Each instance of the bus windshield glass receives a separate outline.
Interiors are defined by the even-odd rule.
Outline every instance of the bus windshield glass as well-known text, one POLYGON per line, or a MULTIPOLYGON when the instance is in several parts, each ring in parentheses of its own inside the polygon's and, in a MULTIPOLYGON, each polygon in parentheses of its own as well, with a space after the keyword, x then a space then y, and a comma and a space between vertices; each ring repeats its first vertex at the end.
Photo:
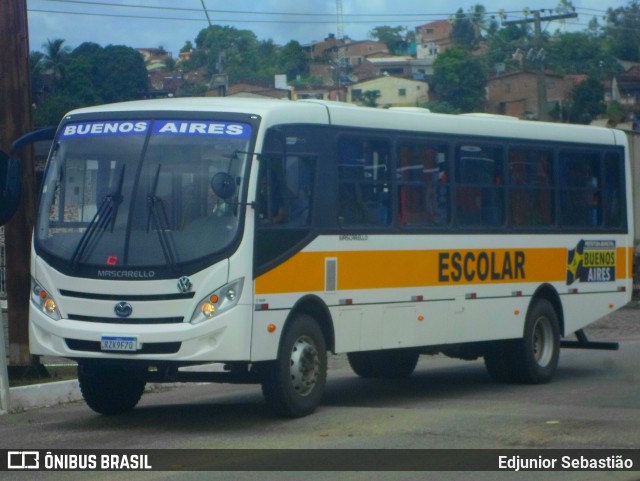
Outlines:
POLYGON ((71 271, 83 268, 178 270, 182 265, 192 265, 219 255, 231 245, 239 232, 242 198, 248 170, 253 135, 251 125, 240 122, 167 120, 116 120, 68 123, 61 128, 46 171, 35 232, 35 245, 40 254, 71 271), (217 173, 227 173, 236 184, 231 198, 220 199, 212 192, 211 181, 217 173))

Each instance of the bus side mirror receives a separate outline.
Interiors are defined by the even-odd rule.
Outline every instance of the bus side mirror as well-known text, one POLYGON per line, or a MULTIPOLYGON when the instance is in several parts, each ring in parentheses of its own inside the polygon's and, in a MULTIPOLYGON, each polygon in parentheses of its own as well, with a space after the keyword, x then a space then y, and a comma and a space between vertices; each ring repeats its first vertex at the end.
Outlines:
POLYGON ((21 168, 19 160, 11 157, 4 152, 0 150, 0 225, 6 224, 12 217, 15 213, 19 204, 21 191, 21 168))
POLYGON ((232 176, 227 173, 223 172, 217 172, 211 180, 211 187, 214 193, 220 198, 226 201, 234 196, 236 192, 236 185, 234 180, 232 176))

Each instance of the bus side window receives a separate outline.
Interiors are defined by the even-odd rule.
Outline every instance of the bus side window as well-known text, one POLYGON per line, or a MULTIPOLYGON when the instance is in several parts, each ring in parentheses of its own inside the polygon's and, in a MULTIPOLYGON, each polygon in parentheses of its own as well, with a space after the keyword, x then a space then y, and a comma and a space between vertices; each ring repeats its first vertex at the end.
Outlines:
POLYGON ((610 152, 605 154, 604 187, 604 193, 603 204, 605 225, 608 227, 622 227, 626 220, 625 188, 624 181, 624 165, 622 161, 622 157, 617 153, 610 152))
POLYGON ((355 138, 342 138, 338 143, 339 206, 338 221, 340 225, 387 225, 391 222, 389 188, 389 164, 390 150, 388 141, 375 139, 355 138))
POLYGON ((313 188, 314 178, 313 174, 315 164, 314 159, 300 156, 289 156, 286 161, 285 176, 285 180, 287 195, 287 206, 289 213, 289 225, 305 226, 310 224, 311 205, 313 194, 313 188))
POLYGON ((309 226, 310 222, 313 183, 314 160, 311 156, 289 155, 283 160, 279 157, 268 157, 264 158, 260 167, 257 203, 258 220, 261 225, 309 226))
POLYGON ((602 202, 600 154, 594 152, 562 151, 560 155, 560 204, 562 225, 570 227, 581 227, 602 225, 602 202))
POLYGON ((508 176, 507 183, 509 190, 510 209, 509 220, 512 225, 518 227, 545 226, 554 224, 553 205, 552 153, 551 151, 535 150, 527 147, 510 149, 508 160, 508 176))
POLYGON ((462 145, 456 148, 456 216, 458 225, 465 226, 495 226, 500 225, 504 222, 503 159, 502 148, 491 145, 462 145))
POLYGON ((288 220, 288 211, 285 199, 285 191, 282 172, 278 168, 279 166, 277 160, 272 158, 266 158, 260 166, 258 185, 257 208, 259 223, 270 225, 285 224, 288 220))
POLYGON ((446 225, 449 220, 449 200, 447 146, 416 141, 401 141, 398 146, 398 164, 396 176, 398 183, 398 220, 401 226, 425 226, 446 225))

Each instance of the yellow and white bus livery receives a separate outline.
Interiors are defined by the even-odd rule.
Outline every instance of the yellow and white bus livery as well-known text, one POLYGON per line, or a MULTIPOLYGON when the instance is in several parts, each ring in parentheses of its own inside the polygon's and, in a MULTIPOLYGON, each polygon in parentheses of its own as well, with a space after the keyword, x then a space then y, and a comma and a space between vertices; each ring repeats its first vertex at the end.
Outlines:
POLYGON ((576 347, 613 347, 588 341, 581 328, 628 303, 632 292, 632 210, 628 150, 625 136, 617 130, 467 115, 454 116, 398 110, 373 109, 328 102, 198 98, 142 101, 79 109, 65 116, 57 131, 46 169, 34 233, 29 335, 31 353, 77 360, 80 386, 86 403, 98 413, 117 414, 136 406, 147 382, 202 381, 260 383, 267 402, 282 414, 295 417, 312 413, 320 403, 327 377, 327 352, 346 353, 354 372, 363 377, 390 378, 410 376, 421 353, 442 353, 467 360, 483 357, 490 377, 501 382, 545 383, 556 371, 561 344, 576 347), (225 367, 214 372, 180 368, 217 362, 225 367), (560 341, 575 332, 577 341, 560 341))

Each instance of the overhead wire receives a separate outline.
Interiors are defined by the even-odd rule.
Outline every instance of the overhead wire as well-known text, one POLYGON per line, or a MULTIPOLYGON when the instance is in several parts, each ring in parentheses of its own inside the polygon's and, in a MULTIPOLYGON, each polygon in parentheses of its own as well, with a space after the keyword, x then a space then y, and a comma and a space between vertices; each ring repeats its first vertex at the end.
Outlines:
MULTIPOLYGON (((202 12, 202 8, 177 7, 173 7, 158 5, 142 5, 101 1, 73 0, 38 0, 44 2, 100 6, 160 10, 194 12, 202 12)), ((321 13, 323 12, 299 12, 239 10, 211 9, 207 8, 206 11, 212 13, 235 14, 244 15, 248 14, 255 15, 300 16, 305 17, 329 16, 335 18, 335 12, 321 13)), ((388 13, 372 14, 368 13, 348 14, 343 14, 344 17, 382 17, 386 18, 393 17, 447 17, 453 14, 452 12, 442 13, 433 13, 417 12, 415 13, 388 13)), ((521 13, 521 10, 504 10, 493 12, 486 12, 487 15, 497 15, 501 13, 510 14, 521 13)))
MULTIPOLYGON (((331 25, 335 23, 335 13, 317 13, 276 12, 211 9, 206 8, 206 12, 216 14, 241 15, 241 18, 216 18, 216 23, 265 24, 306 24, 331 25), (314 17, 305 20, 270 19, 247 17, 247 15, 265 16, 314 17), (326 20, 317 18, 327 16, 326 20)), ((141 15, 107 12, 59 10, 36 8, 28 8, 28 12, 37 13, 116 18, 145 20, 168 21, 204 22, 203 17, 141 15)), ((429 18, 448 18, 456 14, 448 13, 399 13, 395 14, 344 14, 346 24, 367 24, 374 25, 378 23, 377 19, 381 17, 396 23, 409 23, 414 24, 423 22, 429 18)), ((116 8, 130 8, 163 11, 202 13, 202 8, 177 7, 157 5, 137 5, 126 3, 117 3, 105 1, 70 0, 36 0, 42 2, 49 2, 53 3, 116 8)), ((494 12, 485 12, 485 16, 491 18, 501 15, 523 14, 521 10, 501 10, 494 12)), ((609 11, 579 7, 575 10, 579 15, 584 11, 605 14, 609 11)), ((565 22, 565 25, 581 26, 588 27, 588 25, 576 22, 565 22)), ((609 25, 608 28, 624 30, 634 30, 626 27, 609 25)))

